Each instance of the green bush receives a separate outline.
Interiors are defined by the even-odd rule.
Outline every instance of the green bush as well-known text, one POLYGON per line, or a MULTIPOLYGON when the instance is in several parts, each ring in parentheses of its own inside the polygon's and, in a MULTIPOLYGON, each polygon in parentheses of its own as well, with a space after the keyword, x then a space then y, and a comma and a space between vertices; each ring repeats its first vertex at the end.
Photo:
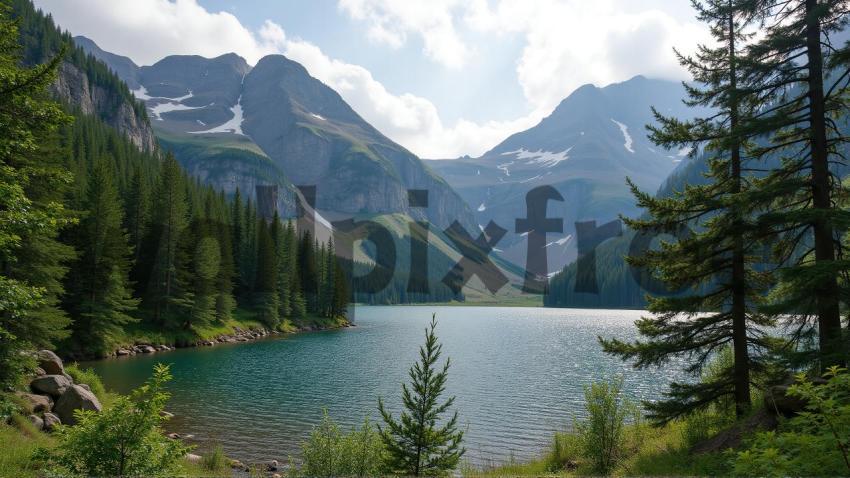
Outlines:
POLYGON ((72 377, 75 383, 80 384, 85 384, 89 386, 91 390, 99 400, 103 401, 106 395, 106 390, 99 375, 91 369, 82 369, 75 363, 65 367, 65 371, 72 377))
POLYGON ((302 476, 319 477, 348 476, 356 477, 381 476, 383 471, 384 448, 379 434, 367 419, 360 429, 353 429, 347 434, 342 432, 337 424, 324 412, 323 418, 320 424, 314 428, 307 442, 302 445, 302 467, 295 473, 302 476))
POLYGON ((745 451, 739 452, 734 458, 734 470, 737 475, 758 476, 843 476, 850 474, 850 374, 843 368, 831 367, 824 376, 827 381, 822 385, 815 385, 802 374, 798 375, 796 383, 789 388, 788 394, 801 399, 807 403, 805 411, 785 423, 778 432, 764 432, 756 434, 745 451))
POLYGON ((584 387, 585 405, 589 417, 584 421, 576 423, 575 427, 580 438, 583 454, 591 463, 594 473, 608 474, 614 467, 623 454, 625 418, 634 411, 635 407, 631 402, 622 398, 621 395, 623 380, 621 376, 610 382, 598 382, 584 387))
POLYGON ((152 378, 129 396, 116 399, 112 406, 100 412, 78 410, 74 413, 78 423, 73 427, 61 426, 58 431, 59 446, 50 456, 58 474, 65 474, 89 476, 173 476, 179 461, 190 449, 178 441, 165 438, 159 425, 167 418, 160 415, 170 395, 164 391, 164 385, 171 377, 168 367, 157 363, 152 378))

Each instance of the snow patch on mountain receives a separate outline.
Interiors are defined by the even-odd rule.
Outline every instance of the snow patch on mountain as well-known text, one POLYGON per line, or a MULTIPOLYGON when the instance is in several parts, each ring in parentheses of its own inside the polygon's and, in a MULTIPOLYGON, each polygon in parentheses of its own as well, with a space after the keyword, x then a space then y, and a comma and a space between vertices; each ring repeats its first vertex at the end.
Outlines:
POLYGON ((536 151, 531 151, 521 148, 519 150, 502 153, 502 155, 515 155, 517 160, 527 160, 527 164, 539 164, 545 167, 551 168, 563 161, 569 159, 568 154, 572 148, 572 146, 563 151, 557 152, 544 151, 540 149, 536 151))
POLYGON ((624 139, 624 148, 631 153, 635 153, 633 146, 633 140, 628 130, 628 126, 612 118, 611 117, 611 121, 617 125, 623 135, 624 139))
POLYGON ((509 161, 511 162, 501 164, 496 167, 501 170, 505 173, 505 176, 510 177, 510 172, 509 167, 515 163, 514 161, 509 161))
POLYGON ((231 109, 233 116, 232 118, 223 124, 207 130, 201 131, 194 131, 189 133, 196 134, 223 133, 233 133, 239 135, 244 135, 242 129, 242 125, 244 118, 241 103, 241 95, 236 104, 231 109))
POLYGON ((310 113, 313 117, 322 121, 327 121, 325 120, 327 119, 322 116, 314 113, 310 113))
POLYGON ((482 212, 486 211, 486 207, 485 203, 482 202, 480 206, 477 209, 478 212, 482 212))

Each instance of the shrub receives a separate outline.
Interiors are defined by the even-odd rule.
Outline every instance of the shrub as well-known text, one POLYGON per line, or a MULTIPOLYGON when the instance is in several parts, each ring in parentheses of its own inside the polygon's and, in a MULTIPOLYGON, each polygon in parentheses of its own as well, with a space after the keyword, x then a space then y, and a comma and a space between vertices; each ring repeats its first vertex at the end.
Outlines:
POLYGON ((549 471, 554 472, 575 467, 581 459, 583 452, 583 444, 580 436, 575 434, 567 433, 555 433, 551 449, 545 458, 546 468, 549 471))
POLYGON ((190 449, 178 441, 166 438, 159 427, 166 418, 160 415, 170 395, 163 390, 164 385, 171 377, 167 365, 156 364, 152 378, 129 396, 116 399, 112 406, 99 413, 79 410, 75 412, 78 423, 72 427, 61 426, 58 431, 59 444, 52 458, 60 473, 88 476, 172 476, 181 457, 190 449))
POLYGON ((359 430, 352 429, 348 434, 342 432, 338 426, 325 411, 321 423, 313 429, 309 438, 302 446, 302 465, 298 473, 303 476, 317 477, 350 476, 362 477, 369 476, 379 476, 383 474, 383 460, 384 450, 380 435, 367 419, 359 430))
POLYGON ((807 403, 805 411, 785 423, 779 432, 759 432, 749 444, 748 449, 737 454, 734 459, 734 470, 737 475, 783 476, 850 475, 850 374, 843 368, 831 367, 824 376, 827 382, 817 387, 802 374, 797 376, 797 382, 788 389, 788 394, 800 398, 807 403))
POLYGON ((584 456, 591 461, 594 473, 608 474, 614 467, 622 455, 624 440, 624 433, 625 419, 635 408, 632 403, 621 398, 623 379, 620 377, 610 382, 598 382, 585 387, 584 391, 585 399, 585 406, 588 413, 587 420, 576 424, 576 429, 579 435, 584 456))
POLYGON ((203 467, 205 470, 217 473, 223 472, 229 470, 229 461, 224 453, 223 448, 220 444, 215 444, 208 454, 204 455, 202 462, 203 467))
POLYGON ((103 401, 106 395, 106 390, 99 375, 90 368, 86 369, 82 369, 75 363, 65 367, 65 371, 72 377, 75 383, 88 385, 92 391, 99 400, 103 401))

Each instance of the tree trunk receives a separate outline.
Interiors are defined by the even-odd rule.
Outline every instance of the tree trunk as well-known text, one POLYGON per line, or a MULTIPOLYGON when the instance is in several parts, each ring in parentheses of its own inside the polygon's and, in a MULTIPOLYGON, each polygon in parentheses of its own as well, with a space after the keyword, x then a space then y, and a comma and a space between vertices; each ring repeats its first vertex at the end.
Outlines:
MULTIPOLYGON (((811 191, 814 210, 826 211, 832 208, 830 193, 831 181, 829 170, 823 80, 823 57, 821 49, 821 29, 817 13, 818 0, 805 0, 806 14, 806 32, 808 67, 809 109, 811 136, 811 191)), ((840 363, 838 357, 840 350, 841 327, 837 278, 833 275, 815 283, 812 292, 815 298, 818 321, 819 342, 823 367, 840 363)), ((832 263, 835 259, 834 232, 831 223, 820 218, 812 224, 814 233, 815 259, 817 264, 832 263)))
MULTIPOLYGON (((736 416, 741 417, 747 413, 751 405, 750 392, 750 368, 747 337, 746 292, 746 276, 744 247, 741 229, 742 225, 740 211, 734 210, 734 228, 731 288, 732 286, 732 302, 731 309, 734 364, 733 376, 736 416)), ((728 22, 730 77, 730 131, 732 138, 730 163, 733 195, 741 192, 741 166, 740 143, 737 137, 739 122, 739 108, 737 96, 737 75, 734 13, 731 12, 732 4, 731 0, 729 4, 730 10, 728 22)))

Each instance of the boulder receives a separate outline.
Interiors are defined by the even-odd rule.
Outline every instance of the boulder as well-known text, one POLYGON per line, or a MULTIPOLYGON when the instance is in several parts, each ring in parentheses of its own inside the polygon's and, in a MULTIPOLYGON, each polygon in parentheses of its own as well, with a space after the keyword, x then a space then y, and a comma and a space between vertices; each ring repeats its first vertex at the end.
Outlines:
POLYGON ((59 417, 52 413, 44 413, 43 418, 44 426, 44 430, 50 432, 56 429, 57 425, 61 425, 61 421, 59 417))
POLYGON ((131 353, 129 350, 125 349, 119 349, 116 351, 116 355, 119 356, 127 356, 131 354, 131 353))
POLYGON ((274 472, 278 470, 279 466, 279 462, 276 460, 271 460, 271 461, 267 463, 266 467, 268 472, 274 472))
POLYGON ((53 400, 47 395, 40 395, 28 393, 18 393, 18 396, 22 398, 26 402, 28 411, 35 412, 47 412, 51 410, 53 405, 53 400))
POLYGON ((46 394, 56 398, 60 397, 72 384, 64 375, 45 375, 33 379, 30 384, 30 388, 35 392, 41 394, 46 394))
POLYGON ((41 376, 46 375, 46 371, 40 367, 36 367, 36 368, 34 371, 35 376, 41 376))
POLYGON ((62 423, 70 425, 76 424, 76 420, 74 417, 74 410, 86 410, 101 411, 102 407, 98 399, 93 393, 78 385, 71 385, 61 396, 54 406, 54 413, 61 419, 62 423))
POLYGON ((800 398, 788 395, 788 391, 789 385, 782 384, 773 386, 768 389, 764 396, 764 404, 766 409, 770 412, 776 414, 790 417, 804 410, 806 402, 800 398))
POLYGON ((193 463, 201 463, 202 459, 203 458, 199 455, 190 453, 187 453, 185 457, 188 462, 193 463))
POLYGON ((28 419, 33 425, 37 430, 42 430, 44 426, 44 422, 43 422, 42 418, 36 415, 32 414, 27 417, 28 419))
POLYGON ((82 384, 77 384, 90 392, 92 391, 89 385, 88 384, 80 383, 82 384))
POLYGON ((36 357, 39 367, 44 370, 46 374, 55 375, 60 375, 64 373, 64 369, 62 361, 56 354, 48 350, 41 350, 36 353, 36 357))

